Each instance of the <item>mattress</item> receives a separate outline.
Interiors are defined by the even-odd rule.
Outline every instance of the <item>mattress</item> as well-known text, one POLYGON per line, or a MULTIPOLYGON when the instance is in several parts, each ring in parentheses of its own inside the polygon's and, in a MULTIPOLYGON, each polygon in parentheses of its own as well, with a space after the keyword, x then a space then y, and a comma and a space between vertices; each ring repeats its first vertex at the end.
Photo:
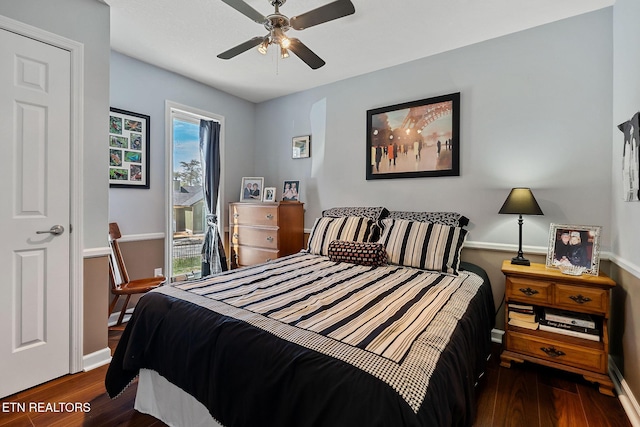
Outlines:
POLYGON ((486 274, 476 266, 463 264, 458 276, 393 265, 374 267, 332 262, 326 257, 302 252, 288 257, 177 286, 165 286, 144 296, 138 304, 116 350, 105 381, 110 396, 115 397, 135 378, 141 368, 151 370, 200 402, 219 423, 227 427, 264 425, 281 426, 385 426, 471 425, 475 416, 474 386, 490 350, 490 334, 494 319, 493 297, 486 274))

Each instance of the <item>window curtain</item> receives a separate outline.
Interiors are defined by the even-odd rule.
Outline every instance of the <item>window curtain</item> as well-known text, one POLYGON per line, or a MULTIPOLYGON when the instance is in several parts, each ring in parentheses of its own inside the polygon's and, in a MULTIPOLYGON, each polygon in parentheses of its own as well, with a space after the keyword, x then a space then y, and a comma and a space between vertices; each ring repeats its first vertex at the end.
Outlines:
POLYGON ((199 136, 201 162, 203 175, 203 184, 205 215, 206 220, 204 241, 202 248, 202 258, 201 273, 204 277, 227 270, 227 263, 223 245, 219 233, 216 210, 218 201, 220 177, 220 123, 213 121, 201 120, 199 136))

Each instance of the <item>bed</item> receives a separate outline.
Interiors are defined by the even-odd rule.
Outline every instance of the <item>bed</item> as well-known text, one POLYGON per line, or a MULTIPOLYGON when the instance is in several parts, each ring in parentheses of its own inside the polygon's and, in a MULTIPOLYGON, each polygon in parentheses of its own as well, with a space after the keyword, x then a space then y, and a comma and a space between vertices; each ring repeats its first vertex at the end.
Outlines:
POLYGON ((348 216, 324 216, 315 222, 307 250, 291 256, 178 285, 161 287, 141 298, 114 354, 105 382, 108 394, 115 398, 140 374, 136 408, 173 425, 272 426, 469 426, 475 418, 474 386, 482 374, 490 348, 490 333, 494 323, 494 304, 489 280, 481 267, 458 261, 466 233, 462 227, 415 219, 357 217, 350 211, 348 216))

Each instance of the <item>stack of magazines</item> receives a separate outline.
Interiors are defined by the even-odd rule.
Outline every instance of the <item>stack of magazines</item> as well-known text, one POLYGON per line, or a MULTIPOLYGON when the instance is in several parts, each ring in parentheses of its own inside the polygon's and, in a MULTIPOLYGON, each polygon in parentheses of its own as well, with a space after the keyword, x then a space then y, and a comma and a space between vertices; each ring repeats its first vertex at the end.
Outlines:
POLYGON ((534 307, 530 305, 509 303, 508 305, 509 325, 535 330, 539 328, 538 320, 534 310, 534 307))
POLYGON ((593 317, 587 314, 573 312, 549 308, 544 308, 542 318, 539 319, 540 329, 541 330, 577 337, 594 341, 600 341, 600 330, 593 317))

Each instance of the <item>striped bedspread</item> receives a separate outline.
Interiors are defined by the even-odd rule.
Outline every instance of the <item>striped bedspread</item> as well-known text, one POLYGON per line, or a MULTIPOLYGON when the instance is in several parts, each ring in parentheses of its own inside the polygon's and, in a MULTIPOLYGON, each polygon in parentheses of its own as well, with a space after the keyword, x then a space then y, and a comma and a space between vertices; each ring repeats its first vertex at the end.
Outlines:
POLYGON ((229 272, 187 284, 161 288, 157 291, 188 300, 221 314, 239 319, 281 338, 348 363, 386 382, 417 412, 422 404, 441 354, 483 281, 477 274, 462 272, 456 276, 397 266, 371 267, 332 262, 327 258, 303 252, 272 262, 229 272))

